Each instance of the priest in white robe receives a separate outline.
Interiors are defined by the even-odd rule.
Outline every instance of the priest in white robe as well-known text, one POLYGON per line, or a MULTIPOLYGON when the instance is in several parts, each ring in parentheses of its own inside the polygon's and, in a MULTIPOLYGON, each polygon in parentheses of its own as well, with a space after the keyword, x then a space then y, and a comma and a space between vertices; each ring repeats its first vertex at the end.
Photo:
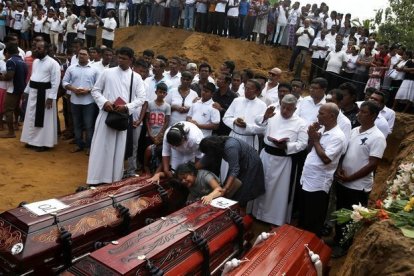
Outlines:
POLYGON ((265 146, 260 155, 263 164, 265 177, 265 186, 266 192, 253 201, 252 213, 255 218, 274 225, 281 225, 286 223, 290 223, 296 179, 296 166, 292 156, 293 155, 300 152, 306 148, 308 141, 308 137, 306 123, 302 118, 295 114, 297 99, 294 95, 288 94, 281 99, 280 107, 280 111, 274 112, 274 107, 269 107, 264 114, 256 117, 256 123, 266 127, 264 142, 265 146))
POLYGON ((127 131, 118 131, 106 125, 105 121, 110 111, 115 110, 119 112, 127 112, 131 115, 140 107, 145 103, 146 97, 144 84, 140 75, 132 71, 130 67, 133 61, 134 53, 132 49, 125 47, 121 47, 118 51, 117 57, 119 66, 104 70, 91 91, 93 97, 100 110, 99 114, 96 121, 94 135, 92 141, 88 167, 87 184, 94 185, 104 183, 111 183, 122 179, 127 136, 127 131), (131 99, 129 98, 130 94, 131 82, 132 84, 132 92, 131 99), (125 104, 118 104, 121 98, 125 104), (113 104, 116 100, 117 104, 113 104))
POLYGON ((27 147, 35 147, 37 151, 43 151, 57 144, 57 114, 56 105, 57 93, 60 82, 61 73, 59 63, 48 55, 48 44, 43 41, 37 43, 33 54, 36 58, 33 63, 31 78, 25 90, 28 95, 28 99, 23 128, 21 138, 21 142, 27 143, 27 147))
POLYGON ((235 98, 227 110, 223 118, 223 122, 232 130, 229 135, 230 137, 234 137, 244 141, 253 147, 258 151, 259 145, 257 134, 264 134, 264 127, 260 126, 255 123, 255 119, 257 115, 263 114, 267 107, 265 103, 256 97, 261 93, 261 87, 259 83, 253 79, 246 82, 245 91, 245 97, 241 97, 235 98))

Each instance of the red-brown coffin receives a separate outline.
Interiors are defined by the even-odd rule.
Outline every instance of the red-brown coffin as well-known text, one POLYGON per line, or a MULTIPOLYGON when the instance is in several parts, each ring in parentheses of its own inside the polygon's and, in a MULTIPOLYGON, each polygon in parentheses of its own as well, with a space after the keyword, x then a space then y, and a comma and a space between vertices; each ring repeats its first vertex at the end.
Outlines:
POLYGON ((0 274, 23 274, 31 271, 35 275, 49 275, 69 265, 70 261, 94 250, 94 245, 96 241, 106 242, 114 240, 144 226, 146 218, 157 218, 168 214, 182 207, 178 203, 182 197, 169 183, 153 184, 148 184, 145 177, 136 177, 91 189, 59 198, 64 203, 71 207, 58 212, 59 227, 62 227, 71 234, 70 244, 71 254, 63 254, 69 251, 64 249, 66 243, 59 239, 61 234, 53 216, 49 215, 37 216, 29 212, 23 207, 10 210, 0 214, 0 274), (22 243, 24 247, 22 252, 16 255, 11 254, 12 246, 18 243, 22 243))
POLYGON ((196 202, 180 210, 161 220, 157 221, 118 240, 118 245, 110 244, 94 252, 74 265, 63 275, 151 275, 147 265, 149 260, 154 267, 160 269, 167 275, 196 275, 202 273, 202 263, 206 259, 192 239, 194 232, 207 240, 209 252, 209 261, 207 265, 210 271, 216 270, 229 256, 235 252, 240 240, 238 238, 244 239, 243 235, 238 236, 251 226, 252 220, 250 216, 239 217, 240 209, 236 204, 229 209, 219 209, 208 205, 204 205, 200 202, 196 202), (239 218, 239 228, 234 221, 235 216, 239 218), (142 260, 144 255, 147 260, 142 260), (240 226, 243 230, 239 232, 240 226))
POLYGON ((272 231, 277 234, 270 237, 266 240, 253 247, 245 256, 249 261, 243 263, 237 268, 226 275, 232 276, 241 275, 245 276, 250 275, 254 276, 275 275, 296 275, 301 276, 305 275, 309 276, 318 274, 310 258, 307 250, 304 244, 308 244, 309 249, 320 256, 323 266, 323 274, 328 276, 329 270, 329 265, 331 254, 331 249, 320 239, 312 233, 299 229, 289 225, 284 225, 272 231))

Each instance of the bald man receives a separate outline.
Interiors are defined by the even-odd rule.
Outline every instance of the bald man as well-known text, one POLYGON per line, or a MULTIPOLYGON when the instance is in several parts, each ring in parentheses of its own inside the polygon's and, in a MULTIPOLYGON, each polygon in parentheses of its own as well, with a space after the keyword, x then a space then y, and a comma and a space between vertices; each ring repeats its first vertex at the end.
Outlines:
POLYGON ((309 126, 308 132, 309 138, 309 143, 313 148, 306 158, 300 182, 302 186, 302 203, 299 220, 299 226, 304 229, 314 233, 320 237, 327 211, 329 199, 329 193, 335 171, 336 170, 341 156, 346 151, 346 139, 344 134, 337 124, 337 118, 339 113, 339 109, 337 105, 333 103, 326 103, 321 106, 318 113, 318 121, 309 126))
POLYGON ((279 102, 278 93, 278 87, 282 72, 282 70, 276 67, 271 69, 268 73, 268 80, 265 85, 261 93, 266 104, 268 106, 274 103, 278 103, 279 102))

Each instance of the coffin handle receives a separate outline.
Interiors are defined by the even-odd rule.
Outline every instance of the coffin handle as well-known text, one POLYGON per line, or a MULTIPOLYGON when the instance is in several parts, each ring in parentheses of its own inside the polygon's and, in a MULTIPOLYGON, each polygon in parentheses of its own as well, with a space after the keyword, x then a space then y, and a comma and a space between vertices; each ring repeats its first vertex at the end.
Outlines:
POLYGON ((54 223, 57 227, 60 234, 59 235, 58 240, 62 247, 62 251, 63 259, 66 267, 67 266, 68 267, 72 265, 72 234, 62 226, 59 224, 60 222, 58 217, 56 213, 51 213, 51 214, 54 218, 54 223))
POLYGON ((112 205, 117 211, 121 218, 122 216, 122 221, 120 227, 122 236, 128 234, 131 220, 131 216, 128 208, 127 208, 119 203, 116 202, 115 197, 114 195, 109 195, 109 196, 112 200, 112 205))
POLYGON ((152 276, 162 276, 164 275, 164 271, 156 266, 148 259, 146 259, 146 267, 149 271, 152 276))
POLYGON ((235 257, 240 258, 243 252, 244 236, 244 229, 243 218, 237 213, 230 209, 230 216, 236 226, 238 230, 237 237, 236 236, 237 241, 238 253, 235 257))

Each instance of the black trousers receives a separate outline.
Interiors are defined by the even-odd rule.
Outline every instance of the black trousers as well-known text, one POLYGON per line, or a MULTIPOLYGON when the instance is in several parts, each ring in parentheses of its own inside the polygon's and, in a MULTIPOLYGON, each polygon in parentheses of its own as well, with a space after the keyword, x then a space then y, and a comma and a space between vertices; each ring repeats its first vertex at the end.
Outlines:
POLYGON ((111 49, 113 48, 113 40, 109 40, 105 39, 102 38, 102 44, 111 49))
MULTIPOLYGON (((347 188, 340 184, 336 185, 337 206, 337 210, 344 208, 352 210, 352 205, 361 203, 362 206, 367 206, 370 192, 361 191, 347 188)), ((341 225, 336 224, 335 230, 336 234, 334 238, 335 242, 339 243, 343 236, 343 229, 345 226, 345 224, 341 225)), ((349 246, 348 244, 344 246, 349 246)))
POLYGON ((322 77, 323 67, 325 60, 324 58, 312 58, 311 61, 311 67, 309 77, 309 84, 314 78, 318 77, 322 77))
POLYGON ((302 189, 302 204, 299 219, 299 227, 305 230, 315 233, 319 238, 321 235, 321 231, 323 227, 326 216, 328 206, 329 198, 329 194, 323 191, 309 192, 302 189))

